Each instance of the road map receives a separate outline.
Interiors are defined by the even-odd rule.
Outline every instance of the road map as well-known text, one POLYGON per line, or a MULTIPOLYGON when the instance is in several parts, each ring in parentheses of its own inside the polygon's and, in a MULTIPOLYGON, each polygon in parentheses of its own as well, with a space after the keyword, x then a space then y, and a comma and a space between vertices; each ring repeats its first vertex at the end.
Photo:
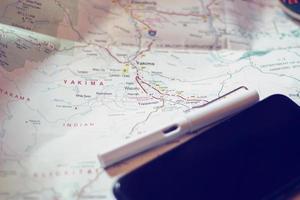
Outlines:
POLYGON ((113 199, 111 192, 112 179, 101 167, 97 159, 97 154, 117 144, 125 143, 129 139, 144 133, 148 124, 159 115, 185 109, 202 104, 242 85, 258 90, 262 99, 276 93, 285 94, 300 105, 300 23, 291 19, 282 12, 277 1, 263 0, 150 0, 2 0, 0 4, 0 200, 71 200, 113 199))

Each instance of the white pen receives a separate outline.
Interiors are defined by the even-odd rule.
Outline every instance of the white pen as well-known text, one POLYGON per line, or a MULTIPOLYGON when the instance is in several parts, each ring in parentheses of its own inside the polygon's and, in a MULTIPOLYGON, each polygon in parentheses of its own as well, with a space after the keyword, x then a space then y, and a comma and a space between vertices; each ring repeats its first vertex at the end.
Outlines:
POLYGON ((131 141, 126 144, 98 155, 99 160, 103 168, 108 167, 137 154, 158 146, 169 142, 185 134, 192 133, 201 133, 201 130, 237 113, 248 108, 259 101, 259 96, 256 90, 249 90, 246 87, 242 86, 224 95, 205 104, 188 110, 179 114, 177 114, 175 120, 167 123, 163 126, 159 127, 142 136, 131 141))

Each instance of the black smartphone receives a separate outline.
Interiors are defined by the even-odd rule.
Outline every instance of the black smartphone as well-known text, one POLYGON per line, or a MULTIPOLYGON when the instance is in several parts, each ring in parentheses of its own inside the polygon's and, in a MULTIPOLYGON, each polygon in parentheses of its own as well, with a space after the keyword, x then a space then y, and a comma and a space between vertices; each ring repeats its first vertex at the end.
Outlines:
POLYGON ((168 200, 191 200, 195 199, 206 200, 252 200, 261 199, 296 200, 300 181, 300 108, 287 97, 280 95, 274 95, 258 103, 252 107, 227 120, 197 137, 128 174, 120 178, 115 184, 113 190, 115 197, 119 200, 157 200, 161 199, 168 200))

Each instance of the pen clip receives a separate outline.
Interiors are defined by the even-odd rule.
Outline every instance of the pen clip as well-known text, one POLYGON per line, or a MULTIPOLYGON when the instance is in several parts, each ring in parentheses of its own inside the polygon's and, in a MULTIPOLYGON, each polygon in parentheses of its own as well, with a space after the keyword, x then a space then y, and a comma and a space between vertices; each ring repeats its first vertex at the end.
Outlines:
POLYGON ((230 91, 231 92, 226 93, 223 95, 208 102, 204 104, 192 107, 189 109, 183 112, 189 112, 194 109, 202 108, 215 102, 226 97, 227 96, 228 96, 242 89, 249 90, 246 86, 241 86, 235 89, 230 91))

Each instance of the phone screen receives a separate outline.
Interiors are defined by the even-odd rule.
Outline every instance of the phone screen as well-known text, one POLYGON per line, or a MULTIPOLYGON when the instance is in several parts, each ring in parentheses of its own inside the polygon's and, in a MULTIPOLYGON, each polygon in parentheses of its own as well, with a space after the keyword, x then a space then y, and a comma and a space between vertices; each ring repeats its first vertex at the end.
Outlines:
POLYGON ((300 110, 298 106, 286 97, 279 95, 275 95, 260 102, 243 112, 231 118, 173 150, 132 172, 120 178, 115 185, 114 194, 118 200, 156 200, 160 199, 169 200, 183 199, 224 200, 253 200, 258 199, 299 200, 299 194, 290 192, 296 189, 290 185, 300 179, 300 110))

